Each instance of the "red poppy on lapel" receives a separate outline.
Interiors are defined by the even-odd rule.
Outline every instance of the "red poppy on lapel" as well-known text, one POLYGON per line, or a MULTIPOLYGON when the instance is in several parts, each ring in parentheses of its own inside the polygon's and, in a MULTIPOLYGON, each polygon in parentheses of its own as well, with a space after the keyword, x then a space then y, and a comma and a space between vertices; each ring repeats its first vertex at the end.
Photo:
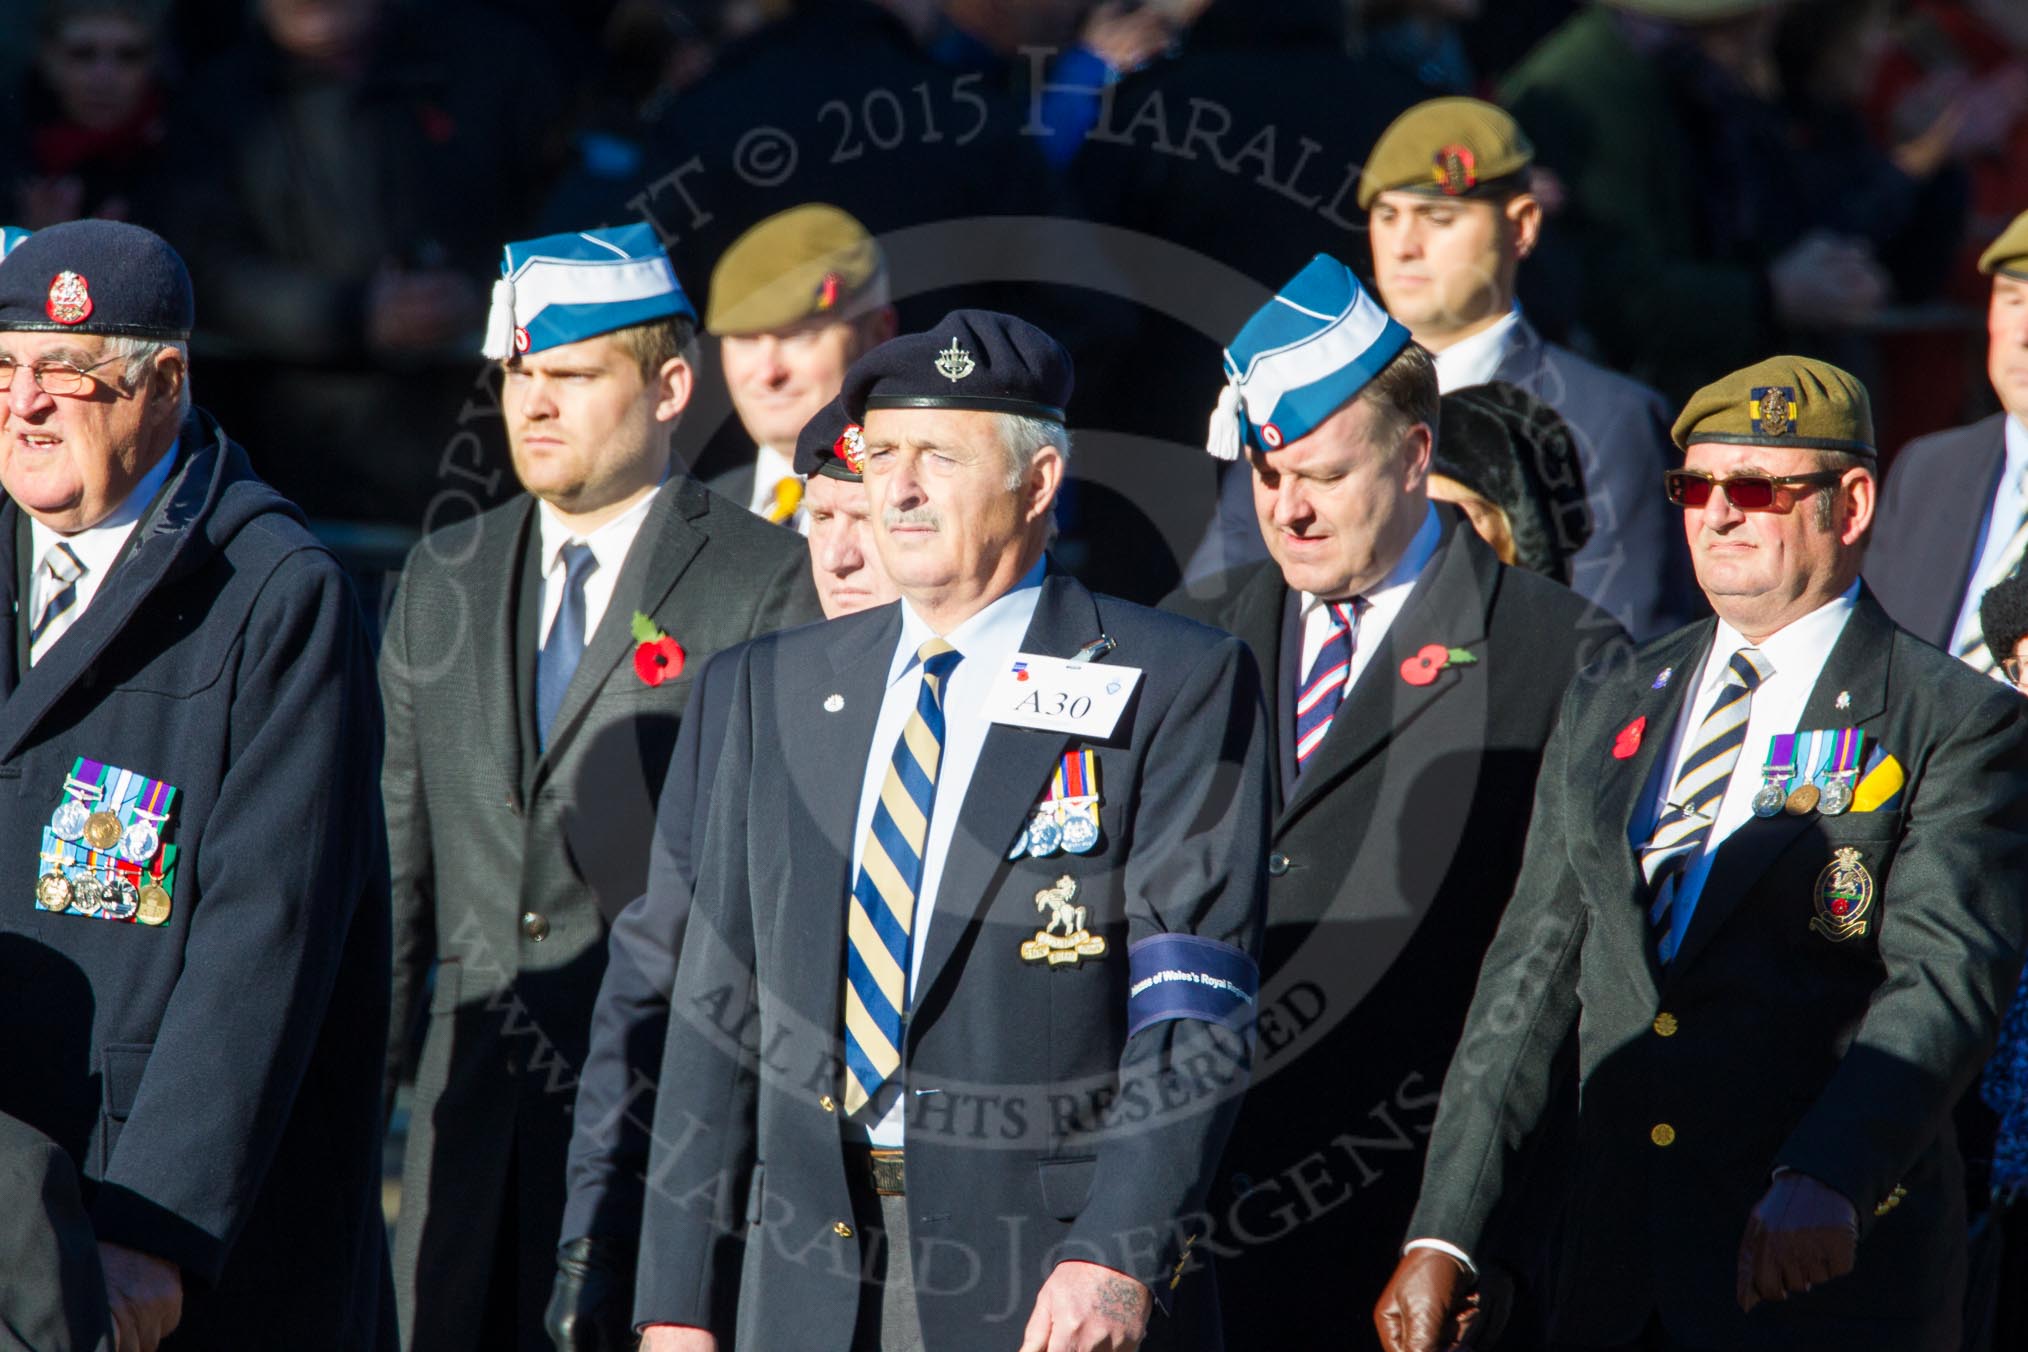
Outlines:
POLYGON ((633 658, 635 671, 640 681, 652 687, 657 687, 667 681, 680 677, 687 657, 680 644, 657 626, 649 616, 637 611, 632 618, 631 632, 637 643, 633 658))
POLYGON ((1636 718, 1622 729, 1616 736, 1612 749, 1612 754, 1615 759, 1625 760, 1634 756, 1639 749, 1646 722, 1645 715, 1636 718))
POLYGON ((1416 654, 1401 664, 1400 673, 1404 681, 1415 686, 1426 686, 1433 683, 1440 672, 1452 666, 1475 664, 1478 659, 1468 651, 1439 644, 1428 644, 1419 649, 1416 654))

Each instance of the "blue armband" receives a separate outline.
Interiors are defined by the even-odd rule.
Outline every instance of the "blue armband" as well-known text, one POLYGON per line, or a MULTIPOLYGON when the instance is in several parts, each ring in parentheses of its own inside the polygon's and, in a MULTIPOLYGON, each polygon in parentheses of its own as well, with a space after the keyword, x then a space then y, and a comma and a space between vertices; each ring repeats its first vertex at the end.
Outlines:
POLYGON ((1162 933, 1137 942, 1129 948, 1128 1037, 1160 1021, 1185 1018, 1234 1027, 1250 1018, 1256 1000, 1259 976, 1257 963, 1240 949, 1211 939, 1183 933, 1162 933))

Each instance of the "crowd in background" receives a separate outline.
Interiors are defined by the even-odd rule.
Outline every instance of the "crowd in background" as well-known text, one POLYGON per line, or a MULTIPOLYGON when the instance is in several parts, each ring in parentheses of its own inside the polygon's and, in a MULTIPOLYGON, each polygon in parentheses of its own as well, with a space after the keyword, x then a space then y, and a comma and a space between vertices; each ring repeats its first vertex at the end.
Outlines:
MULTIPOLYGON (((662 232, 686 286, 700 293, 719 253, 750 224, 804 200, 844 205, 884 240, 904 329, 963 301, 1019 310, 1064 335, 1085 374, 1071 418, 1088 448, 1065 524, 1072 561, 1098 584, 1149 601, 1172 585, 1211 517, 1203 480, 1140 472, 1202 439, 1224 336, 1270 288, 1320 250, 1366 265, 1365 222, 1347 186, 1382 127, 1432 94, 1469 92, 1510 105, 1535 143, 1548 227, 1521 297, 1537 329, 1678 399, 1721 372, 1783 347, 1822 352, 1870 381, 1887 449, 1990 407, 1980 369, 1978 248, 2028 202, 2028 11, 2008 0, 1798 0, 1694 25, 1571 0, 1280 0, 1107 0, 585 0, 44 0, 38 19, 0 32, 9 137, 0 140, 0 219, 30 228, 89 214, 155 227, 189 259, 198 285, 204 401, 238 431, 265 475, 366 556, 446 521, 445 485, 486 485, 482 505, 512 491, 478 339, 500 240, 645 216, 662 232)), ((681 433, 680 451, 706 475, 748 452, 709 371, 705 397, 681 433)))

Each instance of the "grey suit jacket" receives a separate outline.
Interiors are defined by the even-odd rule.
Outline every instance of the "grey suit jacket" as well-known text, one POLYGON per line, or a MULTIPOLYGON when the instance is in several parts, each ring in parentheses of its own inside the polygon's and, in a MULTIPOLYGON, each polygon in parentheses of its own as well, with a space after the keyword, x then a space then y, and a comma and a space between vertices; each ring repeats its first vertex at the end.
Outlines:
POLYGON ((526 559, 539 534, 534 500, 525 496, 425 539, 411 556, 388 622, 381 679, 389 718, 384 786, 395 888, 396 984, 392 1071, 419 1017, 426 972, 436 972, 408 1142, 395 1268, 404 1345, 436 1350, 475 1347, 493 1237, 505 1233, 519 1261, 517 1332, 536 1339, 559 1236, 572 1099, 605 958, 608 922, 644 888, 654 808, 696 666, 718 649, 819 616, 804 546, 794 535, 761 521, 684 476, 670 482, 651 507, 539 755, 527 733, 535 649, 523 596, 536 585, 526 559), (652 687, 634 669, 634 612, 648 615, 688 653, 683 674, 652 687))
POLYGON ((1704 609, 1695 592, 1680 513, 1666 501, 1660 478, 1672 461, 1671 416, 1659 392, 1542 339, 1524 317, 1516 327, 1515 341, 1492 377, 1519 386, 1554 408, 1571 427, 1577 441, 1593 525, 1592 538, 1572 559, 1572 589, 1601 606, 1639 642, 1669 632, 1704 609))
POLYGON ((104 1279, 91 1222, 83 1204, 77 1172, 67 1154, 54 1141, 17 1119, 0 1113, 0 1254, 4 1254, 5 1279, 0 1282, 0 1352, 101 1352, 112 1347, 104 1279))
POLYGON ((1929 435, 1909 443, 1890 464, 1866 557, 1863 574, 1884 608, 1897 623, 1933 645, 1947 649, 1972 580, 1984 517, 1992 504, 2005 463, 2005 414, 1996 414, 1977 423, 1929 435))

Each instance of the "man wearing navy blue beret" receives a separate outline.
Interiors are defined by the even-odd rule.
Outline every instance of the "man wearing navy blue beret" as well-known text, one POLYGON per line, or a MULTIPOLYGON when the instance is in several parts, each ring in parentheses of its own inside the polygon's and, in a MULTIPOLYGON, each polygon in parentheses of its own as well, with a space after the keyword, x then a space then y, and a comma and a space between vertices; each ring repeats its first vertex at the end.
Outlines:
POLYGON ((1036 327, 1000 313, 962 311, 862 356, 845 378, 845 411, 863 424, 863 477, 878 550, 902 601, 741 648, 671 1004, 654 1121, 635 1312, 647 1352, 701 1352, 737 1348, 835 1352, 1114 1352, 1220 1346, 1199 1208, 1247 1076, 1265 842, 1268 753, 1256 671, 1242 644, 1195 623, 1092 593, 1054 566, 1045 551, 1070 444, 1062 412, 1073 387, 1069 354, 1036 327), (723 1280, 729 1252, 744 1243, 737 1281, 723 1280))
POLYGON ((180 257, 154 234, 125 224, 89 220, 49 227, 16 244, 0 264, 0 564, 14 621, 0 664, 0 777, 16 786, 0 802, 0 1017, 11 1031, 0 1108, 54 1138, 79 1166, 120 1348, 150 1351, 173 1333, 175 1348, 391 1348, 393 1326, 379 1194, 378 1038, 388 1014, 388 888, 377 780, 380 723, 369 640, 349 583, 293 507, 252 474, 245 454, 190 398, 191 285, 180 257))

